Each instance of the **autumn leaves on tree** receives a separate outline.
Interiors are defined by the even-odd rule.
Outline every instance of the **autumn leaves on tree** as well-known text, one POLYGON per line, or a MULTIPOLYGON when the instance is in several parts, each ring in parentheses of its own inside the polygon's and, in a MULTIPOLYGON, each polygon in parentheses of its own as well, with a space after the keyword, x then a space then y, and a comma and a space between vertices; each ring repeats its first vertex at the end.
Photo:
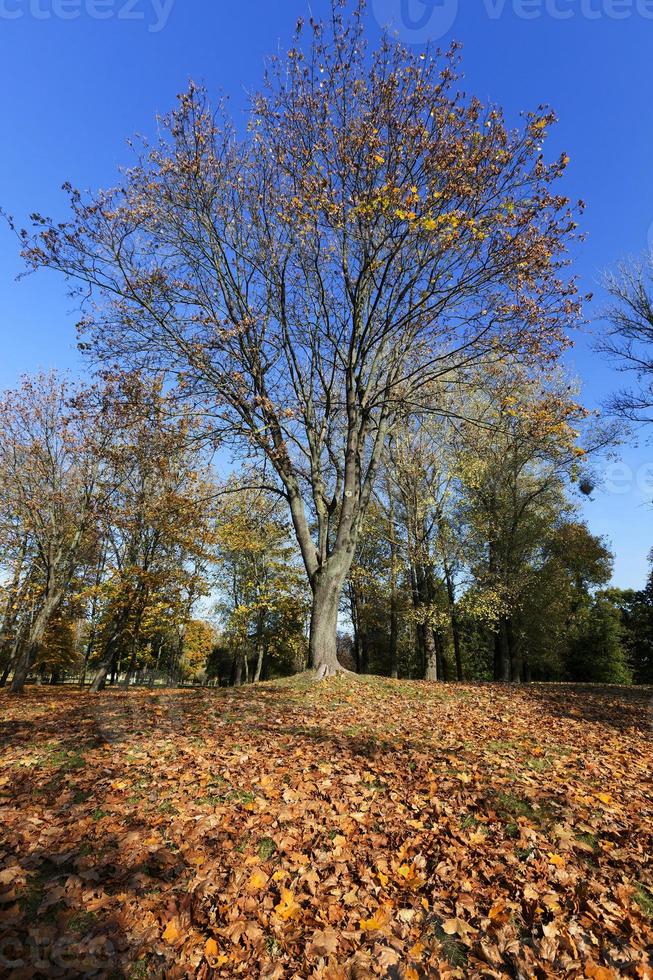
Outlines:
POLYGON ((173 113, 160 121, 161 139, 155 146, 143 145, 120 187, 88 199, 71 189, 72 220, 62 226, 37 217, 34 233, 24 233, 24 253, 30 265, 56 268, 96 298, 83 321, 83 343, 101 362, 159 375, 178 386, 180 400, 203 414, 214 440, 254 455, 288 509, 311 591, 310 662, 320 676, 338 671, 336 628, 340 601, 391 431, 407 413, 416 419, 445 402, 447 393, 486 367, 509 361, 530 370, 555 360, 578 313, 574 285, 564 274, 567 247, 577 233, 574 215, 554 186, 567 164, 566 156, 546 164, 541 148, 554 119, 547 109, 528 116, 519 130, 509 130, 500 111, 455 94, 457 51, 443 57, 413 53, 386 38, 376 52, 366 52, 360 6, 350 18, 336 1, 331 23, 299 27, 295 45, 285 57, 272 60, 263 92, 254 99, 248 132, 240 137, 221 106, 212 107, 205 92, 192 85, 173 113))

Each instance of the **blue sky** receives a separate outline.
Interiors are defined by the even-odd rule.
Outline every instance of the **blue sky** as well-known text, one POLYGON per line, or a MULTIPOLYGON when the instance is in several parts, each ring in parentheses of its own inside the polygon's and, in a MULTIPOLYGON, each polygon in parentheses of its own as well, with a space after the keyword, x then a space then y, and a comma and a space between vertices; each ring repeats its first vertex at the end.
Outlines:
MULTIPOLYGON (((130 160, 125 138, 136 132, 152 133, 155 113, 167 111, 190 77, 230 96, 235 114, 243 114, 249 93, 259 85, 264 58, 286 42, 297 17, 326 10, 326 0, 250 0, 246 3, 223 0, 0 0, 0 77, 2 136, 0 159, 0 205, 23 221, 32 210, 65 217, 65 202, 59 188, 66 179, 83 189, 113 184, 117 166, 130 160)), ((407 43, 462 41, 466 91, 504 106, 510 117, 546 102, 560 115, 550 152, 568 151, 571 160, 564 191, 588 203, 582 226, 589 236, 578 252, 575 266, 584 290, 597 294, 587 313, 593 330, 598 330, 601 305, 600 275, 625 255, 642 253, 653 240, 653 0, 370 0, 366 25, 371 40, 378 38, 381 25, 390 24, 407 43)), ((0 235, 0 386, 13 385, 22 373, 50 367, 79 369, 74 332, 75 315, 60 279, 46 272, 16 283, 20 265, 14 240, 3 226, 0 235)), ((607 536, 616 553, 615 584, 637 587, 646 579, 646 556, 653 543, 653 449, 641 436, 620 449, 603 489, 584 508, 592 531, 607 536)), ((594 408, 623 380, 592 348, 591 333, 583 331, 568 362, 583 380, 585 403, 594 408)))

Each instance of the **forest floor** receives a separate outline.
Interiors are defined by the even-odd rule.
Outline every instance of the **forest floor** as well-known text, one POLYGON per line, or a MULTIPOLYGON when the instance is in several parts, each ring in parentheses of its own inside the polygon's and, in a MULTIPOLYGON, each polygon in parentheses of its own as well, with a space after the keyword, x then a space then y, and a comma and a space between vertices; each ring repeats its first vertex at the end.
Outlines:
POLYGON ((546 977, 653 977, 646 950, 653 947, 653 690, 549 685, 518 688, 489 685, 453 686, 348 677, 310 686, 300 681, 231 690, 112 691, 96 696, 58 688, 30 688, 22 700, 0 693, 0 975, 14 978, 46 976, 307 978, 546 977))

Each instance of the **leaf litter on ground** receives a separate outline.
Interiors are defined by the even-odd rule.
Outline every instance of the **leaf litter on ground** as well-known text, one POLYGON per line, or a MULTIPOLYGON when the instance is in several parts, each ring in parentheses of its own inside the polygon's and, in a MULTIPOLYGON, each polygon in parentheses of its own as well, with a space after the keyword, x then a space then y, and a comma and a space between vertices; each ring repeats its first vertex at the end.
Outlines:
POLYGON ((37 976, 315 978, 539 977, 653 977, 649 955, 653 945, 653 740, 650 689, 555 685, 452 685, 341 678, 310 686, 293 681, 236 689, 107 691, 99 697, 65 688, 31 688, 21 700, 1 694, 0 973, 17 979, 37 976))

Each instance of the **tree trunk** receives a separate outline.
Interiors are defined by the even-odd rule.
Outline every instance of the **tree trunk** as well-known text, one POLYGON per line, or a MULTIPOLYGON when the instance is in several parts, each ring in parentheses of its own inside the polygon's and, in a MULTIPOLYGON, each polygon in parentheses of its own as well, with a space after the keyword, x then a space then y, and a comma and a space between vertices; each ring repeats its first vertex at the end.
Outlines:
POLYGON ((263 666, 265 648, 263 640, 265 621, 265 611, 262 609, 257 618, 256 639, 256 661, 253 676, 253 683, 260 682, 263 666))
POLYGON ((428 681, 438 681, 437 658, 437 649, 433 631, 429 624, 425 624, 423 635, 424 640, 425 662, 424 678, 428 681))
POLYGON ((321 569, 316 575, 312 584, 313 594, 311 616, 309 646, 309 667, 315 669, 319 678, 333 675, 343 671, 337 657, 337 625, 340 597, 344 579, 330 570, 321 569))
POLYGON ((391 491, 390 498, 389 524, 390 528, 390 586, 391 590, 390 613, 390 677, 398 679, 398 611, 397 578, 397 546, 395 530, 395 504, 394 497, 391 491))
POLYGON ((16 662, 10 691, 15 694, 22 694, 27 677, 37 655, 42 640, 48 625, 59 605, 63 594, 58 590, 47 595, 33 622, 25 643, 16 662))
POLYGON ((395 679, 398 678, 398 614, 396 590, 393 588, 391 599, 390 622, 390 676, 395 679))
POLYGON ((19 630, 18 634, 14 639, 11 649, 8 655, 8 659, 0 678, 0 688, 5 687, 9 676, 20 652, 21 648, 21 634, 19 630))
POLYGON ((254 684, 260 682, 262 672, 264 656, 264 647, 261 641, 257 646, 257 657, 253 680, 254 684))
POLYGON ((449 566, 445 561, 444 567, 449 607, 449 611, 456 667, 457 681, 464 681, 462 661, 460 635, 460 629, 456 607, 455 588, 452 575, 449 566))
POLYGON ((495 635, 495 672, 495 681, 510 682, 510 655, 506 621, 503 617, 498 625, 498 629, 495 635))
POLYGON ((104 657, 94 674, 90 686, 91 693, 97 693, 105 689, 108 675, 112 665, 114 657, 114 651, 113 647, 110 643, 106 649, 104 657))
POLYGON ((439 630, 433 630, 436 649, 438 669, 438 676, 445 682, 450 681, 449 668, 449 664, 446 652, 445 645, 442 635, 439 630))
POLYGON ((510 618, 506 625, 508 644, 510 653, 511 663, 512 681, 515 683, 521 683, 523 679, 523 668, 521 646, 520 642, 516 640, 512 621, 510 618))

